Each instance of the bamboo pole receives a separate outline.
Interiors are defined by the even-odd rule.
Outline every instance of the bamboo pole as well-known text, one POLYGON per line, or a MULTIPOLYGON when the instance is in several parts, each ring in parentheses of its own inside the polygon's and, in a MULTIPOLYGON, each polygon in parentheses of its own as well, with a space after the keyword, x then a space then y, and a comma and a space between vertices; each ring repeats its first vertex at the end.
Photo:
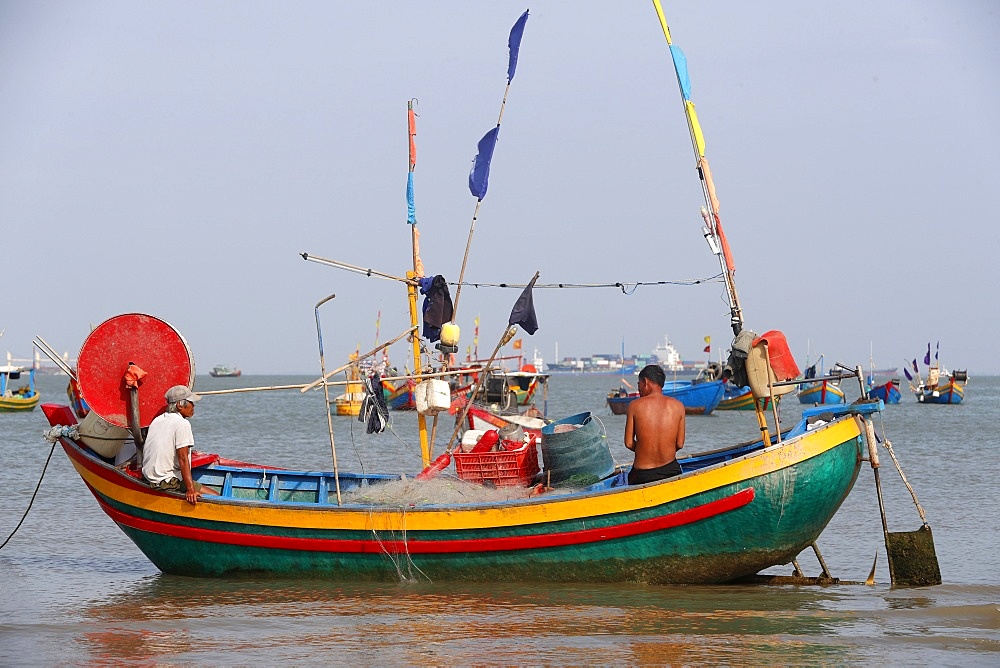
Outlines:
POLYGON ((416 324, 393 339, 385 343, 378 346, 372 350, 367 352, 356 359, 333 370, 324 374, 322 378, 302 387, 301 392, 304 393, 322 383, 328 378, 349 368, 362 360, 372 356, 406 336, 417 329, 416 324))
MULTIPOLYGON (((328 425, 328 431, 331 448, 334 472, 336 494, 338 507, 342 502, 337 456, 335 447, 333 426, 330 411, 330 400, 328 386, 325 381, 324 384, 325 411, 328 425)), ((316 303, 315 312, 321 371, 321 375, 325 378, 325 365, 324 350, 321 330, 319 310, 321 305, 335 297, 332 293, 331 295, 316 303)))
MULTIPOLYGON (((411 281, 407 286, 408 300, 408 305, 413 335, 411 339, 414 370, 419 372, 422 367, 420 353, 420 343, 417 322, 417 288, 415 282, 411 281)), ((430 464, 430 448, 428 439, 426 419, 424 415, 417 413, 418 432, 421 450, 422 463, 425 468, 430 464)), ((414 271, 407 271, 407 278, 415 279, 416 275, 414 271)))
MULTIPOLYGON (((202 396, 232 394, 259 391, 275 391, 299 389, 305 388, 310 386, 314 389, 324 384, 331 387, 336 386, 345 386, 355 381, 325 381, 321 379, 312 383, 238 388, 232 388, 219 390, 201 391, 196 393, 202 396)), ((404 380, 418 380, 465 374, 482 371, 481 367, 465 368, 439 372, 411 375, 390 376, 382 377, 383 381, 404 380)))

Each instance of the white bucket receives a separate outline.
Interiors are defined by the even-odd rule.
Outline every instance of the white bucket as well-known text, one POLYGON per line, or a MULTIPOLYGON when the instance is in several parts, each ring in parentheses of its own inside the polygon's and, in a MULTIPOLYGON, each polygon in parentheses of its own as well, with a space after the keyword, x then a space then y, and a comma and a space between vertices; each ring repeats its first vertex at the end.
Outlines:
POLYGON ((79 440, 95 452, 103 457, 109 458, 114 457, 118 454, 126 440, 131 438, 131 434, 127 429, 109 424, 92 410, 81 421, 78 428, 80 436, 79 440))
POLYGON ((434 415, 449 409, 451 401, 448 382, 438 379, 429 379, 418 384, 414 391, 414 396, 417 412, 422 415, 426 414, 434 415))

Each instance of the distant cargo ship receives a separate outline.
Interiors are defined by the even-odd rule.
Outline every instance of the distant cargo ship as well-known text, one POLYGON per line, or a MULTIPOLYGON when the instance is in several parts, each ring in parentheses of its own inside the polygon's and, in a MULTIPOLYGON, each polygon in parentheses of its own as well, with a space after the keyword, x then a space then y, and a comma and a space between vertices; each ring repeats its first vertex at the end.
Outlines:
POLYGON ((209 372, 211 377, 237 377, 241 376, 241 370, 237 368, 231 368, 225 365, 217 365, 209 372))
POLYGON ((669 380, 695 378, 707 365, 707 361, 683 361, 675 347, 665 335, 663 342, 654 348, 651 355, 636 355, 627 357, 623 354, 596 354, 586 357, 573 358, 568 357, 559 362, 546 364, 546 372, 553 373, 621 374, 625 375, 637 373, 641 367, 651 363, 659 364, 664 370, 669 380))

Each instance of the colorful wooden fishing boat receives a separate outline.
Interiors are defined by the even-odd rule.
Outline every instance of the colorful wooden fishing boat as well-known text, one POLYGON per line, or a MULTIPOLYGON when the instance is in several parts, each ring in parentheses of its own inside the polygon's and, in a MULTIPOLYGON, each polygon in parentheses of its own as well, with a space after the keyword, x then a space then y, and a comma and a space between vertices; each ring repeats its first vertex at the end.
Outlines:
POLYGON ((75 377, 71 376, 67 386, 67 395, 70 401, 71 408, 76 416, 81 419, 87 416, 90 411, 89 405, 84 400, 77 381, 75 377))
POLYGON ((824 380, 802 386, 798 393, 798 398, 800 403, 813 405, 818 404, 824 405, 835 404, 842 404, 845 400, 845 394, 837 382, 830 380, 824 380))
POLYGON ((0 367, 0 412, 14 412, 31 411, 38 405, 40 397, 35 387, 35 368, 26 369, 15 365, 8 364, 0 367), (20 380, 26 370, 28 374, 27 384, 16 386, 11 382, 20 380))
POLYGON ((928 385, 920 389, 916 395, 919 403, 926 404, 960 404, 965 398, 965 385, 967 381, 967 374, 963 371, 957 371, 947 375, 944 382, 939 381, 932 386, 928 385))
POLYGON ((948 405, 959 404, 964 400, 965 392, 965 386, 968 381, 968 374, 966 370, 957 370, 951 373, 939 363, 939 343, 935 350, 932 362, 931 355, 931 346, 929 342, 923 362, 927 367, 926 379, 921 374, 915 357, 909 365, 904 365, 904 373, 918 402, 922 404, 939 404, 948 405), (916 379, 906 367, 911 365, 916 379))
MULTIPOLYGON (((725 384, 721 381, 687 381, 681 380, 673 381, 667 380, 663 388, 663 394, 676 399, 683 404, 687 415, 709 415, 720 405, 725 389, 725 384)), ((627 392, 621 390, 607 394, 606 402, 614 415, 624 415, 627 411, 628 405, 639 396, 638 392, 627 392)))
MULTIPOLYGON (((220 492, 220 497, 207 496, 193 507, 179 494, 153 490, 136 471, 118 469, 75 440, 60 436, 59 443, 101 507, 152 562, 164 573, 201 577, 259 573, 320 576, 348 580, 394 580, 401 562, 433 580, 705 583, 730 581, 792 560, 818 537, 848 494, 858 474, 863 454, 861 422, 869 408, 844 409, 835 421, 809 432, 804 419, 777 444, 752 443, 680 460, 687 473, 670 481, 635 487, 624 486, 624 471, 580 491, 554 492, 520 500, 455 506, 376 507, 362 504, 338 504, 332 485, 336 477, 343 493, 399 479, 398 475, 312 473, 230 462, 216 455, 197 454, 193 459, 195 480, 220 492)), ((44 405, 51 425, 68 425, 76 421, 68 406, 44 405)))
POLYGON ((724 389, 723 397, 716 410, 754 410, 754 400, 750 388, 745 386, 739 387, 726 382, 724 389))
MULTIPOLYGON (((803 404, 815 405, 840 404, 845 402, 845 395, 837 380, 824 378, 815 382, 801 384, 797 394, 799 402, 803 404)), ((824 355, 820 355, 816 363, 810 366, 806 361, 807 368, 804 373, 804 379, 817 378, 817 366, 820 366, 819 377, 823 377, 824 373, 822 367, 824 355)))
POLYGON ((382 380, 382 385, 387 406, 391 410, 407 411, 416 409, 416 402, 414 392, 416 382, 411 379, 406 379, 399 381, 382 380))
POLYGON ((882 384, 871 387, 867 393, 868 398, 881 400, 886 404, 898 404, 901 398, 901 393, 899 389, 900 381, 896 377, 882 384))
MULTIPOLYGON (((681 458, 682 476, 643 485, 627 486, 625 467, 613 466, 609 475, 583 487, 544 485, 550 471, 541 470, 530 494, 490 500, 463 499, 461 503, 427 501, 422 489, 413 501, 380 505, 352 492, 404 481, 401 473, 363 474, 287 470, 200 453, 193 457, 193 479, 219 492, 192 505, 180 494, 151 488, 133 467, 117 466, 74 435, 75 416, 68 406, 45 404, 52 442, 58 442, 103 510, 159 569, 166 573, 191 576, 246 574, 309 575, 348 580, 394 580, 412 575, 433 580, 688 583, 729 582, 790 561, 814 543, 852 489, 874 434, 869 415, 881 408, 879 401, 832 408, 806 409, 791 429, 781 429, 775 405, 772 432, 761 404, 786 389, 773 385, 799 374, 780 362, 787 349, 779 332, 759 337, 745 328, 734 285, 731 253, 721 229, 714 189, 686 85, 686 66, 671 41, 658 1, 654 1, 672 56, 698 154, 698 171, 706 184, 705 236, 722 263, 736 347, 753 342, 742 366, 757 401, 758 439, 681 458)), ((115 317, 92 330, 79 355, 81 388, 96 415, 138 436, 162 406, 163 392, 173 384, 194 382, 194 363, 182 336, 160 320, 139 313, 115 317), (147 372, 144 385, 134 386, 136 364, 147 372)), ((433 461, 422 439, 422 477, 449 464, 449 452, 433 461)), ((527 11, 510 32, 509 85, 527 11)), ((407 281, 414 333, 416 296, 412 272, 407 281)), ((514 318, 497 348, 534 315, 529 319, 514 318)), ((316 306, 323 388, 327 388, 318 310, 316 306)), ((608 447, 606 437, 594 439, 595 447, 608 447)), ((552 434, 577 426, 563 422, 552 434)), ((713 381, 718 397, 722 396, 722 382, 713 381)), ((413 335, 414 356, 419 357, 419 343, 413 335)))

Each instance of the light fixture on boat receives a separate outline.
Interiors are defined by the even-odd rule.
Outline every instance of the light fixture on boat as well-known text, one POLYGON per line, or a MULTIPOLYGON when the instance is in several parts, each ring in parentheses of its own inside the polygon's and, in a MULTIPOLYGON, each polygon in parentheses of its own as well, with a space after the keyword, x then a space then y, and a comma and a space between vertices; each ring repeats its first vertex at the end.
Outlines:
MULTIPOLYGON (((722 251, 711 229, 707 226, 703 226, 702 233, 708 244, 712 253, 717 256, 721 255, 722 251)), ((707 210, 702 206, 701 211, 702 216, 707 222, 708 218, 707 210)))

